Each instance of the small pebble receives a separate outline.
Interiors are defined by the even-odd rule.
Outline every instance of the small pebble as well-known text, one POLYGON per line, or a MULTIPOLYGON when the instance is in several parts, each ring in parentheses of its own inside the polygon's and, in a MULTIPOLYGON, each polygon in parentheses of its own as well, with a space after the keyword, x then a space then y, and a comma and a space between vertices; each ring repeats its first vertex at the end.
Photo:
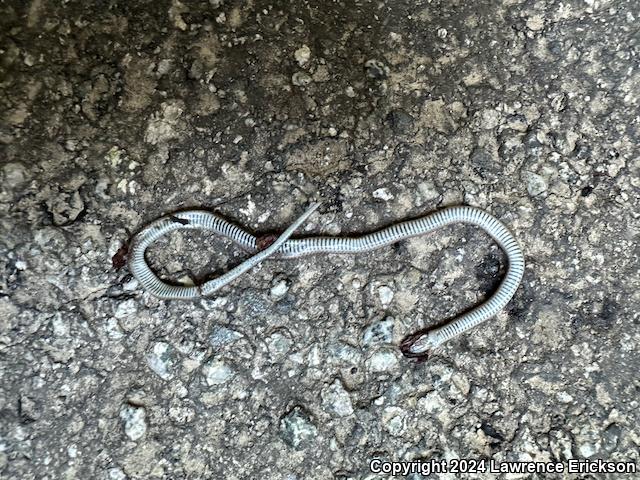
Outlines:
POLYGON ((296 61, 301 67, 305 65, 309 60, 311 56, 311 51, 307 45, 303 45, 302 47, 295 51, 294 56, 296 61))
POLYGON ((297 86, 304 86, 308 85, 312 82, 312 78, 307 74, 303 72, 296 72, 292 77, 292 83, 297 86))
POLYGON ((216 359, 211 361, 205 365, 203 372, 205 376, 206 381, 209 386, 220 385, 225 383, 231 379, 234 375, 233 371, 225 362, 216 359))
POLYGON ((298 406, 281 419, 280 424, 280 435, 285 442, 297 450, 300 447, 311 446, 317 435, 317 428, 311 421, 310 417, 302 408, 298 406))
POLYGON ((379 188, 373 192, 373 197, 384 201, 388 201, 394 198, 393 194, 390 192, 388 188, 379 188))
POLYGON ((270 292, 271 297, 276 298, 282 298, 288 292, 289 288, 289 282, 285 279, 277 279, 272 285, 270 292))
POLYGON ((350 396, 344 389, 341 382, 336 379, 329 387, 324 389, 321 394, 325 408, 330 412, 339 417, 343 417, 351 415, 354 411, 350 396))
POLYGON ((144 408, 129 405, 125 405, 120 412, 120 417, 124 423, 124 430, 127 437, 134 441, 138 440, 144 436, 147 430, 146 419, 146 413, 144 408))
POLYGON ((383 307, 388 307, 394 297, 394 292, 389 286, 383 285, 378 288, 378 293, 380 301, 383 307))

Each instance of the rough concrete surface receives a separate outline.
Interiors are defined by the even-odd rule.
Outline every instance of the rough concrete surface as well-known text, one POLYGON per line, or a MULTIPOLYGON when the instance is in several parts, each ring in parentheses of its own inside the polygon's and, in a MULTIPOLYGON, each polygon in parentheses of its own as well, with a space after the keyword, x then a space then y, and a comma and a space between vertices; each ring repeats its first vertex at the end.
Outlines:
MULTIPOLYGON (((640 5, 637 0, 197 1, 0 0, 0 209, 0 477, 8 479, 342 479, 385 478, 369 472, 369 460, 473 459, 559 461, 581 458, 639 462, 639 274, 640 5), (506 267, 500 249, 476 228, 458 225, 369 254, 268 261, 210 299, 195 302, 159 301, 140 289, 125 267, 116 271, 111 258, 146 223, 166 213, 190 207, 208 208, 257 233, 280 232, 314 199, 324 203, 303 229, 305 233, 343 234, 365 232, 448 205, 467 204, 486 209, 506 223, 525 249, 527 268, 522 285, 505 311, 478 329, 455 339, 422 363, 403 358, 396 346, 409 333, 449 318, 482 300, 495 289, 506 267)), ((176 233, 156 243, 148 257, 157 272, 176 281, 201 281, 238 263, 247 255, 210 234, 176 233)), ((615 478, 619 475, 509 475, 503 478, 615 478)), ((498 474, 458 475, 451 473, 406 478, 497 478, 498 474)))

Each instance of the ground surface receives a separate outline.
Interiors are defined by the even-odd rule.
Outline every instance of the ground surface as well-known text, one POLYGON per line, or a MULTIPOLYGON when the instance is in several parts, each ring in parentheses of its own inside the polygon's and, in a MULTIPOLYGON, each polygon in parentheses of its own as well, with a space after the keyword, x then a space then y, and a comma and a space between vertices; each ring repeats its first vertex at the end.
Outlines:
MULTIPOLYGON (((636 0, 368 1, 95 1, 0 1, 1 72, 0 77, 0 211, 0 477, 10 479, 266 478, 279 480, 368 478, 370 459, 408 460, 449 458, 556 461, 580 458, 639 461, 638 395, 640 391, 638 239, 639 194, 640 5, 636 0), (208 208, 257 233, 282 231, 314 197, 324 203, 304 231, 331 234, 364 232, 447 205, 468 204, 487 209, 506 223, 524 247, 527 263, 524 282, 506 310, 481 328, 452 341, 423 364, 403 358, 396 346, 407 334, 463 311, 492 292, 504 272, 504 258, 489 238, 472 227, 456 226, 367 255, 310 257, 296 262, 270 261, 225 289, 218 298, 195 302, 159 301, 140 290, 125 268, 114 270, 111 256, 139 229, 161 214, 192 206, 208 208)), ((160 273, 176 280, 211 276, 244 259, 244 253, 206 234, 174 234, 150 251, 150 261, 160 273)))

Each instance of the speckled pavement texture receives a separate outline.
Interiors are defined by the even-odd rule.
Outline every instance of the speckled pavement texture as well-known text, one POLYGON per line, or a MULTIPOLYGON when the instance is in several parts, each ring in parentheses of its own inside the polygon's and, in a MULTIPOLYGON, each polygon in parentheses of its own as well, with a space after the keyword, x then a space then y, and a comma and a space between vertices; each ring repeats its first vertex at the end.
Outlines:
MULTIPOLYGON (((582 458, 639 462, 639 274, 640 5, 636 0, 356 1, 30 1, 0 0, 0 477, 4 479, 383 479, 369 471, 369 460, 475 459, 557 461, 582 458), (142 291, 125 267, 116 271, 111 259, 135 232, 160 215, 191 207, 207 208, 258 234, 283 231, 315 197, 324 203, 302 230, 309 234, 358 234, 449 205, 466 204, 486 209, 507 224, 524 248, 527 266, 522 286, 504 312, 481 327, 450 342, 423 363, 403 358, 397 346, 406 335, 456 315, 487 297, 502 279, 505 258, 490 238, 473 227, 458 225, 369 254, 266 262, 211 299, 193 302, 159 301, 142 291)), ((150 249, 149 260, 158 273, 177 282, 202 281, 239 263, 247 255, 211 234, 173 233, 150 249)), ((498 474, 457 475, 453 473, 405 478, 498 478, 498 474)))

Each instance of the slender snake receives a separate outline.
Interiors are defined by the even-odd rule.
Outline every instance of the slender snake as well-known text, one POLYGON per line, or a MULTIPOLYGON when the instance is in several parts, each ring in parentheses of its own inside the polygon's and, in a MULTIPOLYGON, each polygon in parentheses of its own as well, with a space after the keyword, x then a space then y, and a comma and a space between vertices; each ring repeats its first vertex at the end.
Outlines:
POLYGON ((315 211, 319 204, 314 203, 274 241, 264 249, 261 240, 209 211, 195 210, 185 211, 162 217, 143 229, 130 241, 128 261, 129 270, 149 293, 161 299, 193 299, 209 296, 269 257, 287 259, 297 258, 305 255, 323 253, 360 253, 372 250, 412 237, 425 234, 452 223, 464 223, 476 225, 487 232, 506 253, 508 261, 507 272, 497 290, 488 300, 438 328, 419 331, 405 338, 400 347, 406 357, 423 357, 440 345, 494 316, 507 305, 517 290, 524 273, 524 257, 521 249, 511 233, 497 218, 475 207, 461 206, 445 208, 413 220, 401 222, 380 230, 358 237, 314 237, 299 239, 290 239, 295 230, 315 211), (180 286, 167 284, 159 278, 146 263, 145 252, 151 243, 170 232, 182 229, 198 229, 212 231, 229 239, 253 255, 239 265, 217 278, 208 281, 198 286, 180 286))

